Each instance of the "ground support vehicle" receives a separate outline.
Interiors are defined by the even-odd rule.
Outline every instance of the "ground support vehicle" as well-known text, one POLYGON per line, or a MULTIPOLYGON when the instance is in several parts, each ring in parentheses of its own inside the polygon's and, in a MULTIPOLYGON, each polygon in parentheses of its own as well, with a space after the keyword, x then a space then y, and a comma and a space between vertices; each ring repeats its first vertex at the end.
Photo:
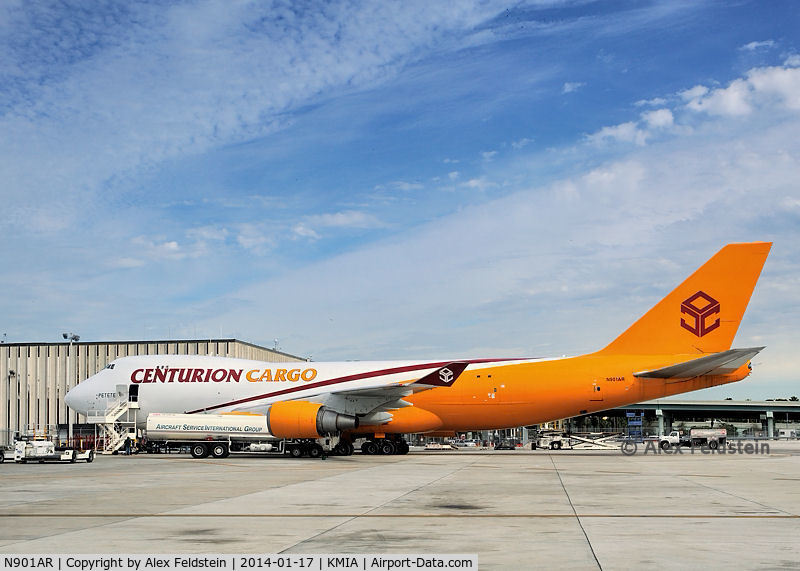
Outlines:
POLYGON ((296 457, 308 456, 314 458, 323 458, 330 454, 352 454, 352 445, 341 444, 338 436, 328 436, 315 439, 288 439, 276 437, 269 432, 266 416, 251 414, 190 415, 184 414, 163 414, 153 413, 148 416, 146 423, 146 450, 156 452, 187 447, 193 458, 226 458, 232 453, 243 452, 296 457))
POLYGON ((30 438, 23 435, 14 442, 14 462, 19 463, 36 462, 43 463, 47 461, 74 462, 79 460, 91 463, 94 459, 94 450, 82 451, 69 448, 56 448, 55 443, 51 440, 43 438, 30 438))
POLYGON ((566 433, 558 431, 541 431, 531 441, 531 449, 534 450, 541 448, 555 450, 567 449, 572 450, 604 450, 619 449, 619 445, 620 433, 604 432, 566 433))
POLYGON ((424 450, 427 451, 445 451, 456 450, 458 449, 455 445, 448 443, 434 442, 430 442, 425 445, 424 450))
POLYGON ((702 429, 692 428, 688 435, 680 431, 672 431, 668 434, 659 436, 659 445, 662 449, 666 450, 674 446, 707 446, 711 449, 715 449, 725 445, 727 438, 727 430, 723 428, 719 429, 702 429))
POLYGON ((534 439, 532 440, 531 447, 533 449, 541 448, 553 450, 560 450, 565 444, 565 434, 558 431, 543 431, 538 433, 534 439))

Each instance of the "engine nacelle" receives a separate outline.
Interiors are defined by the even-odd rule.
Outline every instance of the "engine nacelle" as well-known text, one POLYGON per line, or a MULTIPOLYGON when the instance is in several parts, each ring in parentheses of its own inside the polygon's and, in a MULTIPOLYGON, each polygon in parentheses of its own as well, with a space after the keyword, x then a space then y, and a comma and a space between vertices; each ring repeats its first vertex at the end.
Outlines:
POLYGON ((267 422, 270 433, 280 438, 317 438, 325 434, 338 432, 357 428, 359 424, 357 417, 338 413, 327 408, 320 404, 306 401, 284 401, 272 404, 267 412, 267 422))

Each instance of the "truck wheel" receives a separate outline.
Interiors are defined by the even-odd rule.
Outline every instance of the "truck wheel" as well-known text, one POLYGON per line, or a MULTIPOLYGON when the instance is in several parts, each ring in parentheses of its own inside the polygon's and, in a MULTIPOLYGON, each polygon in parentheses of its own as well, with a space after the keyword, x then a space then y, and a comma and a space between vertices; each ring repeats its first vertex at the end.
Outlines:
POLYGON ((70 460, 71 463, 75 463, 77 459, 77 451, 75 450, 71 450, 72 454, 70 460))
POLYGON ((211 451, 211 455, 215 458, 222 458, 226 457, 228 452, 228 448, 226 444, 220 443, 221 444, 216 444, 212 446, 211 451))
POLYGON ((716 450, 718 447, 718 442, 716 441, 710 441, 709 444, 709 448, 713 450, 716 450))
POLYGON ((671 446, 670 442, 665 440, 660 442, 660 448, 663 450, 669 450, 671 446))
POLYGON ((93 462, 94 458, 94 450, 90 450, 86 460, 87 463, 89 463, 93 462))
POLYGON ((561 450, 562 448, 562 443, 561 441, 557 441, 553 444, 555 444, 555 450, 561 450))
POLYGON ((209 453, 208 447, 204 444, 198 443, 200 444, 195 444, 191 446, 190 452, 193 458, 198 458, 198 459, 207 457, 209 453))
POLYGON ((289 451, 290 456, 294 458, 300 458, 303 454, 303 452, 300 446, 293 446, 289 451))

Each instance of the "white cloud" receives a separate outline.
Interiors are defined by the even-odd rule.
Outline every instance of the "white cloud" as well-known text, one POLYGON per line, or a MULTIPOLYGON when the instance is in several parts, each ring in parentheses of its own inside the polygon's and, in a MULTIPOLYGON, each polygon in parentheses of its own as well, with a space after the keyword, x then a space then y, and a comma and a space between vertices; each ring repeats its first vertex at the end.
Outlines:
POLYGON ((476 177, 468 180, 460 184, 460 186, 466 188, 475 190, 484 191, 490 188, 497 186, 497 184, 489 180, 485 177, 476 177))
POLYGON ((335 213, 329 213, 307 217, 306 222, 312 225, 322 227, 347 228, 354 228, 363 229, 380 227, 384 225, 373 215, 360 211, 349 210, 335 213))
POLYGON ((498 153, 499 152, 493 150, 491 151, 487 151, 481 152, 481 156, 484 161, 490 161, 494 159, 494 158, 498 153))
POLYGON ((592 144, 599 145, 612 141, 627 143, 633 143, 640 146, 645 144, 647 139, 647 133, 643 130, 639 128, 636 122, 626 122, 618 125, 603 127, 597 132, 587 136, 587 140, 592 144))
POLYGON ((679 92, 679 96, 685 101, 691 101, 700 98, 704 96, 709 92, 709 88, 700 84, 689 89, 679 92))
POLYGON ((320 239, 321 237, 317 232, 310 228, 304 223, 299 223, 294 226, 292 231, 297 237, 301 238, 305 238, 309 239, 313 241, 320 239))
POLYGON ((398 190, 404 191, 417 190, 424 188, 424 187, 421 183, 413 182, 415 183, 404 181, 394 181, 388 185, 398 190))
POLYGON ((674 119, 672 111, 665 108, 643 113, 642 118, 649 127, 657 129, 662 129, 671 127, 674 123, 674 119))
MULTIPOLYGON (((744 77, 733 80, 725 87, 714 88, 698 85, 678 93, 679 97, 685 102, 685 109, 694 112, 717 116, 745 117, 760 109, 770 109, 774 112, 784 109, 792 111, 800 110, 800 68, 786 67, 764 67, 751 69, 744 77)), ((640 146, 647 144, 657 132, 671 131, 678 127, 688 128, 688 125, 677 125, 673 110, 666 107, 641 113, 639 121, 631 121, 612 126, 607 126, 594 133, 587 136, 587 141, 595 145, 602 145, 614 142, 633 144, 640 146)))
POLYGON ((663 98, 652 98, 654 99, 642 100, 638 100, 633 104, 638 107, 643 106, 652 106, 656 107, 663 106, 667 104, 667 100, 663 98))
POLYGON ((800 197, 787 197, 782 201, 782 205, 786 208, 792 210, 800 210, 800 197))
POLYGON ((769 97, 775 97, 782 104, 792 110, 800 110, 800 69, 794 68, 769 67, 751 70, 748 74, 747 80, 751 86, 755 96, 763 95, 769 97))
POLYGON ((750 70, 744 78, 735 79, 727 87, 710 90, 706 88, 701 89, 695 88, 692 93, 684 92, 688 109, 713 115, 742 116, 748 115, 758 108, 770 106, 772 100, 776 100, 778 105, 794 110, 800 109, 800 69, 792 67, 765 67, 750 70))
POLYGON ((137 258, 127 257, 121 257, 111 261, 110 266, 114 268, 126 269, 131 268, 137 268, 146 265, 145 261, 137 258))
POLYGON ((511 143, 512 148, 516 150, 519 150, 525 147, 529 144, 533 142, 533 139, 529 138, 522 138, 511 143))
POLYGON ((189 228, 186 233, 187 238, 197 241, 224 241, 229 234, 229 230, 225 228, 213 225, 189 228))
POLYGON ((452 181, 453 181, 459 178, 459 174, 461 174, 457 171, 452 171, 448 173, 448 178, 452 181))
POLYGON ((261 225, 250 223, 243 223, 237 225, 236 241, 241 247, 257 255, 264 255, 272 251, 275 246, 275 240, 273 236, 266 233, 261 225))
POLYGON ((322 238, 321 230, 329 228, 340 229, 371 229, 380 228, 386 225, 373 215, 360 211, 348 210, 339 212, 308 216, 301 222, 294 226, 293 231, 297 237, 306 238, 313 240, 317 240, 322 238))
POLYGON ((725 115, 740 116, 749 114, 752 110, 749 100, 750 88, 745 80, 741 79, 737 79, 730 84, 727 88, 711 90, 702 96, 690 99, 686 106, 693 111, 704 112, 715 115, 725 115))
POLYGON ((566 94, 574 92, 586 85, 582 82, 565 82, 562 88, 562 94, 566 94))
POLYGON ((777 44, 772 40, 767 40, 765 41, 754 41, 744 45, 739 48, 740 50, 747 51, 754 51, 765 48, 772 48, 777 44))
POLYGON ((132 240, 133 247, 150 260, 158 262, 163 261, 177 261, 183 259, 191 255, 174 240, 154 239, 148 236, 138 236, 132 240))
POLYGON ((785 60, 784 65, 790 67, 800 67, 800 55, 796 54, 790 56, 785 60))
POLYGON ((14 201, 0 213, 0 225, 22 227, 34 210, 69 226, 87 214, 77 203, 120 192, 136 174, 171 158, 187 156, 270 133, 286 125, 286 111, 315 102, 321 95, 378 84, 453 32, 466 32, 502 11, 503 5, 459 5, 412 4, 399 8, 381 4, 329 4, 317 10, 294 10, 278 5, 206 3, 188 5, 152 6, 146 4, 98 5, 92 10, 77 10, 50 5, 21 5, 6 12, 9 34, 3 37, 3 72, 9 77, 0 104, 0 168, 6 197, 14 201))

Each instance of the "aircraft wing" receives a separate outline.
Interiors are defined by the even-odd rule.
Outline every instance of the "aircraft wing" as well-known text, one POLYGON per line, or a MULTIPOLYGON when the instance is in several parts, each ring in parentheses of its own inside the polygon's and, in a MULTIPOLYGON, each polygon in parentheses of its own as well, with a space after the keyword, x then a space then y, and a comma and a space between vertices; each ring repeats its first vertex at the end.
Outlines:
MULTIPOLYGON (((320 403, 340 413, 358 415, 364 423, 379 424, 388 422, 392 417, 390 411, 412 405, 402 399, 412 394, 438 387, 451 387, 470 363, 465 361, 453 361, 440 366, 433 371, 419 378, 387 384, 378 382, 372 385, 356 388, 338 390, 333 386, 327 386, 314 396, 306 394, 300 398, 320 403)), ((233 409, 239 412, 263 412, 266 406, 261 403, 243 404, 233 409)))
POLYGON ((363 424, 385 424, 392 419, 391 411, 410 406, 403 398, 414 393, 438 387, 450 387, 468 366, 469 362, 451 362, 420 378, 409 382, 393 385, 331 392, 320 399, 312 399, 324 404, 334 410, 359 416, 363 424))
POLYGON ((646 378, 669 379, 676 378, 692 378, 704 375, 723 375, 733 372, 749 361, 765 347, 731 349, 673 365, 653 370, 634 373, 635 377, 646 378))

